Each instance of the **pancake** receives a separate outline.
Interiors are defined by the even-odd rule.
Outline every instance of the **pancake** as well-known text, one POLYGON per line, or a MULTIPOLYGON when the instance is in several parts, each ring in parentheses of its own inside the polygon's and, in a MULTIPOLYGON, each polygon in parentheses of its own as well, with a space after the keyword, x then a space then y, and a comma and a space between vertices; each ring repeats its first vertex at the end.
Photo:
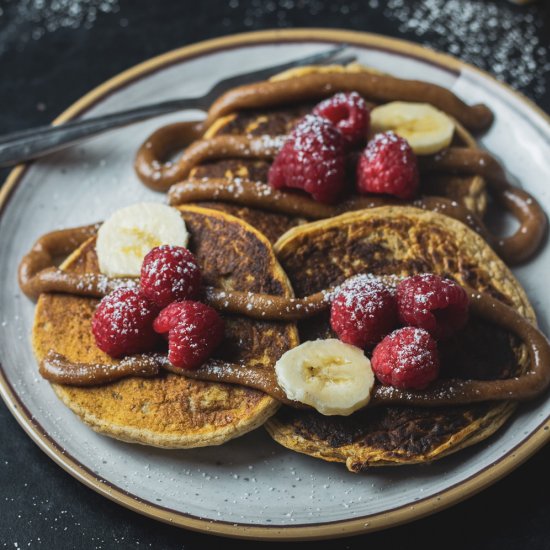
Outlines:
MULTIPOLYGON (((293 286, 296 296, 301 297, 341 283, 347 278, 358 273, 404 276, 426 272, 431 272, 450 277, 477 290, 489 293, 534 322, 536 317, 524 291, 509 270, 482 238, 461 223, 442 215, 409 207, 387 207, 354 212, 294 228, 281 237, 275 246, 276 253, 293 286)), ((290 449, 329 461, 344 462, 350 471, 359 472, 373 466, 425 463, 445 456, 487 438, 505 422, 515 409, 515 403, 503 402, 450 407, 426 408, 399 406, 382 406, 360 410, 349 417, 326 417, 316 412, 283 408, 266 423, 267 430, 276 441, 290 449)), ((482 319, 472 318, 461 332, 440 346, 442 377, 485 379, 509 378, 525 372, 529 365, 527 349, 516 337, 482 319)), ((298 323, 301 341, 335 336, 330 329, 327 313, 298 323)))
MULTIPOLYGON (((251 110, 241 111, 227 115, 215 121, 205 134, 205 138, 226 135, 267 136, 288 135, 301 118, 312 111, 314 104, 288 106, 266 110, 251 110)), ((421 181, 421 193, 428 195, 435 195, 456 201, 482 217, 487 207, 487 194, 484 178, 477 176, 430 175, 421 181)), ((193 169, 190 174, 191 179, 225 178, 229 182, 240 179, 262 182, 267 182, 267 175, 271 163, 267 160, 231 158, 206 162, 193 169)), ((263 232, 273 242, 289 229, 307 222, 305 219, 221 202, 202 202, 198 204, 230 213, 246 221, 263 232)), ((372 72, 372 70, 357 64, 353 64, 347 67, 334 66, 320 67, 304 67, 291 70, 276 76, 271 80, 282 80, 319 72, 372 72)), ((475 138, 458 123, 452 145, 459 147, 476 147, 475 138)))
MULTIPOLYGON (((128 378, 110 384, 85 388, 52 384, 56 395, 88 425, 98 432, 125 441, 170 448, 185 448, 220 444, 256 428, 275 412, 279 405, 276 400, 259 391, 235 385, 200 381, 169 373, 163 373, 154 378, 128 378)), ((228 290, 241 290, 291 296, 292 292, 287 279, 265 237, 252 227, 233 217, 220 212, 190 206, 180 208, 191 236, 190 246, 201 267, 205 284, 228 290)), ((117 362, 97 348, 91 331, 91 320, 98 300, 61 294, 42 294, 37 303, 33 332, 33 345, 36 357, 40 360, 52 349, 74 362, 85 363, 113 364, 117 362)), ((283 352, 297 344, 297 332, 294 324, 259 322, 242 317, 226 315, 226 338, 213 358, 271 365, 283 352)), ((62 268, 73 273, 99 272, 94 237, 86 242, 65 261, 62 268)))

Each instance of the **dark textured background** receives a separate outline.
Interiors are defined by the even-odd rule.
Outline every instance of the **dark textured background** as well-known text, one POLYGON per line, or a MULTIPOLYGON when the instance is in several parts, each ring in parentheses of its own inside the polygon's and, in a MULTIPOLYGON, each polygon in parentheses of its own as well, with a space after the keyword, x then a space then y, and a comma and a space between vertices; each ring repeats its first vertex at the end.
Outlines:
MULTIPOLYGON (((462 56, 508 81, 550 113, 550 7, 547 1, 524 9, 501 1, 450 0, 341 2, 289 0, 214 1, 60 0, 0 0, 0 133, 49 122, 75 100, 106 79, 147 58, 193 42, 230 33, 267 28, 310 26, 355 29, 408 38, 462 56)), ((42 453, 17 424, 4 405, 0 403, 0 548, 140 548, 195 549, 216 541, 211 537, 181 530, 141 517, 103 498, 73 479, 42 453)), ((384 544, 395 550, 413 547, 433 548, 506 549, 529 548, 533 550, 550 548, 549 447, 545 448, 513 473, 475 497, 428 518, 390 530, 338 541, 301 543, 312 548, 356 548, 384 544)), ((241 542, 238 546, 252 549, 257 543, 241 542)), ((8 172, 0 171, 0 182, 8 172)))

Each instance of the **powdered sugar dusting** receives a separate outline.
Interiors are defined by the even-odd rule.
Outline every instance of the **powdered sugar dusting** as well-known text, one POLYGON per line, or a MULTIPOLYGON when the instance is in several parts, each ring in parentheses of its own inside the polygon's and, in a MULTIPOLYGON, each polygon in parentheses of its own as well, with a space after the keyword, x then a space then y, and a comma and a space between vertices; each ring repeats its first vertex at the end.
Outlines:
POLYGON ((414 327, 406 327, 395 331, 385 338, 375 349, 372 358, 372 366, 378 379, 384 384, 398 387, 402 389, 423 389, 438 376, 439 368, 439 360, 436 342, 431 337, 428 332, 423 329, 414 327))
POLYGON ((389 291, 395 295, 395 287, 386 286, 378 277, 368 273, 354 276, 350 278, 337 288, 334 292, 334 297, 344 301, 346 306, 351 307, 356 301, 373 306, 381 294, 389 291))
POLYGON ((124 335, 132 334, 139 335, 142 328, 140 323, 149 321, 152 316, 152 310, 150 302, 139 295, 138 290, 134 288, 122 287, 107 296, 102 302, 106 307, 109 312, 109 320, 111 331, 124 335))
POLYGON ((262 153, 264 154, 268 152, 277 153, 282 147, 287 139, 286 135, 271 136, 266 134, 256 137, 250 141, 250 151, 257 154, 262 153))
POLYGON ((298 158, 302 161, 307 154, 307 161, 312 153, 315 161, 325 162, 326 154, 332 152, 340 155, 341 148, 335 144, 340 145, 339 134, 332 124, 324 118, 316 115, 306 115, 302 121, 297 125, 292 135, 293 141, 293 148, 298 154, 298 158), (334 137, 334 139, 327 139, 327 136, 334 137))
POLYGON ((176 300, 193 298, 199 290, 201 278, 201 272, 194 256, 188 249, 182 247, 169 245, 163 245, 150 251, 144 259, 141 272, 141 287, 144 294, 159 306, 164 307, 176 300))
POLYGON ((467 320, 469 300, 467 295, 463 288, 454 281, 432 273, 427 273, 413 276, 405 280, 399 288, 398 297, 401 320, 411 325, 421 327, 425 329, 436 338, 447 338, 464 326, 467 320))
POLYGON ((404 392, 398 388, 388 385, 378 385, 376 388, 376 397, 386 400, 392 400, 396 399, 405 400, 424 401, 428 402, 437 399, 442 401, 450 399, 455 395, 459 393, 462 388, 466 385, 465 381, 453 378, 452 385, 446 384, 435 384, 430 387, 428 393, 417 392, 413 393, 408 392, 404 392))
POLYGON ((151 261, 144 263, 144 270, 147 276, 153 280, 153 286, 160 287, 169 282, 173 293, 177 293, 188 290, 189 281, 189 277, 194 277, 199 268, 188 252, 184 249, 167 245, 159 247, 159 250, 171 251, 170 252, 172 262, 168 262, 165 256, 157 256, 151 261))
POLYGON ((293 188, 301 189, 310 194, 315 200, 329 204, 335 202, 341 194, 345 185, 345 140, 340 131, 324 118, 314 115, 306 115, 297 125, 276 157, 269 171, 268 179, 271 186, 276 189, 293 188))
POLYGON ((90 294, 95 293, 105 295, 112 291, 122 287, 133 288, 138 287, 138 281, 128 278, 110 278, 102 274, 90 273, 84 273, 79 275, 76 284, 77 293, 90 294))
POLYGON ((389 146, 398 147, 401 154, 401 162, 406 165, 410 163, 411 159, 410 152, 410 147, 405 139, 398 137, 393 131, 388 131, 386 132, 376 134, 370 142, 364 153, 369 161, 374 161, 376 160, 380 150, 387 148, 389 146))
POLYGON ((395 274, 381 275, 377 275, 370 273, 360 273, 349 278, 332 292, 334 296, 337 292, 354 292, 363 287, 380 288, 385 288, 393 294, 395 294, 397 286, 403 278, 395 274))
POLYGON ((334 297, 331 309, 331 326, 343 342, 362 348, 374 345, 397 324, 397 312, 394 288, 388 287, 378 278, 369 274, 361 274, 349 279, 334 291, 334 297))
POLYGON ((423 0, 419 2, 409 2, 405 0, 388 0, 384 13, 388 18, 399 21, 399 31, 405 33, 413 33, 427 45, 450 53, 487 71, 516 88, 523 91, 532 86, 534 97, 542 97, 546 91, 545 78, 550 72, 550 60, 548 46, 539 40, 538 35, 545 22, 537 15, 536 7, 523 7, 520 11, 516 8, 507 5, 501 0, 486 0, 482 2, 475 0, 423 0))
POLYGON ((82 28, 91 29, 99 15, 119 12, 119 0, 20 0, 16 2, 9 2, 0 4, 0 16, 4 13, 10 13, 11 17, 9 24, 0 28, 0 53, 6 51, 13 43, 17 43, 17 48, 22 49, 28 42, 41 39, 44 35, 63 29, 77 29, 82 28))
POLYGON ((157 308, 135 288, 121 287, 103 298, 96 309, 92 322, 92 331, 98 347, 103 351, 114 357, 120 357, 152 350, 158 340, 158 335, 154 332, 152 324, 158 312, 157 308))
POLYGON ((426 330, 415 328, 411 328, 412 337, 411 341, 407 342, 398 349, 396 355, 397 362, 394 371, 397 373, 401 373, 408 369, 422 367, 425 362, 429 359, 431 355, 428 349, 423 346, 423 341, 426 337, 426 330))

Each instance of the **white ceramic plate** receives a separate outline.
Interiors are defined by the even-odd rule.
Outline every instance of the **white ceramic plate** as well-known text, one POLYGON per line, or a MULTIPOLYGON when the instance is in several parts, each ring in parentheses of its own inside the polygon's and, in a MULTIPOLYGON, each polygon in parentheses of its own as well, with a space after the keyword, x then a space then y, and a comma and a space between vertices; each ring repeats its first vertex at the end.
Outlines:
MULTIPOLYGON (((12 173, 0 196, 0 351, 2 396, 25 430, 54 460, 80 480, 111 499, 149 516, 193 529, 241 537, 302 539, 344 535, 386 527, 425 515, 473 494, 513 469, 549 439, 550 398, 525 405, 502 430, 485 442, 429 466, 374 469, 366 475, 352 475, 341 464, 331 464, 293 453, 274 443, 262 429, 220 447, 183 451, 167 451, 123 443, 98 435, 85 426, 56 398, 48 383, 39 377, 31 348, 30 335, 34 305, 19 292, 16 279, 17 263, 39 235, 54 229, 99 221, 119 207, 142 200, 164 200, 163 195, 152 192, 139 183, 131 165, 138 146, 151 131, 165 123, 197 116, 197 112, 163 117, 111 133, 12 173)), ((319 51, 329 42, 348 42, 361 62, 405 78, 417 78, 445 85, 469 103, 485 102, 495 112, 495 123, 481 142, 505 164, 513 180, 520 181, 550 212, 550 124, 544 114, 526 100, 488 76, 449 57, 406 43, 372 35, 322 30, 253 33, 211 41, 172 52, 134 68, 93 91, 66 112, 60 119, 94 116, 151 102, 202 93, 219 78, 319 51)), ((532 263, 515 270, 535 306, 543 330, 548 333, 550 317, 550 294, 546 288, 550 256, 549 246, 532 263)))

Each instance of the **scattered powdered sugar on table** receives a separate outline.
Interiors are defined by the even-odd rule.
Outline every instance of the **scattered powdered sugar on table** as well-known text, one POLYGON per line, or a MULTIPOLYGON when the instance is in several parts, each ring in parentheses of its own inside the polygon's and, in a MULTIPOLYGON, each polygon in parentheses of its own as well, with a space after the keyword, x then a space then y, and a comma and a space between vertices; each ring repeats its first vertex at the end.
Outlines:
POLYGON ((540 97, 545 93, 545 77, 550 71, 549 47, 540 41, 538 34, 545 23, 531 6, 521 8, 505 5, 501 0, 480 2, 476 0, 423 0, 419 2, 411 2, 407 0, 388 0, 384 13, 388 18, 399 22, 399 31, 405 33, 413 32, 424 44, 449 53, 493 74, 498 79, 506 82, 518 90, 524 90, 532 86, 533 96, 540 97))
MULTIPOLYGON (((396 31, 406 38, 415 38, 423 44, 453 55, 489 72, 518 90, 529 93, 534 99, 542 98, 546 91, 545 78, 550 72, 549 45, 541 38, 549 24, 543 1, 528 6, 515 6, 502 0, 377 0, 338 2, 330 2, 326 0, 228 0, 229 16, 232 10, 238 10, 239 22, 249 29, 261 29, 269 25, 283 28, 296 26, 297 21, 317 21, 317 26, 326 26, 331 17, 346 18, 340 25, 349 29, 380 32, 373 22, 378 23, 378 15, 382 13, 389 21, 397 25, 396 31)), ((235 17, 227 16, 222 19, 222 26, 230 28, 236 25, 235 17)))
POLYGON ((91 29, 99 14, 115 13, 119 11, 119 0, 8 0, 0 3, 0 55, 14 42, 21 50, 24 45, 32 40, 38 40, 47 33, 54 32, 63 28, 77 29, 81 27, 91 29), (8 25, 2 25, 2 16, 10 14, 8 25))

